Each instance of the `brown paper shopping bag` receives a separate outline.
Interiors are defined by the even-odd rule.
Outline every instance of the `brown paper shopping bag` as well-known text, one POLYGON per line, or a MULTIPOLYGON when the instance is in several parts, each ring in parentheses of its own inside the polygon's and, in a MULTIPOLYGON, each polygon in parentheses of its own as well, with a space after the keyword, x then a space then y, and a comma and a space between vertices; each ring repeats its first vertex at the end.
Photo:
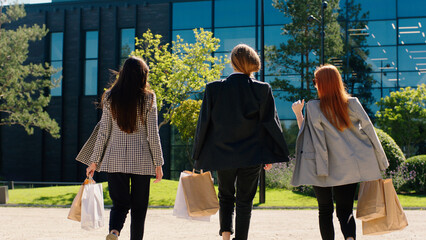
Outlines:
POLYGON ((194 217, 206 216, 213 215, 218 211, 219 207, 218 201, 212 180, 211 172, 202 172, 199 174, 193 172, 188 176, 181 178, 183 190, 188 211, 189 216, 194 217))
POLYGON ((78 192, 73 201, 67 218, 71 220, 77 221, 80 222, 81 220, 81 201, 85 184, 91 183, 95 183, 96 182, 92 179, 86 179, 81 186, 78 192))
POLYGON ((392 179, 386 179, 384 180, 380 180, 383 185, 384 194, 385 200, 386 216, 368 221, 362 221, 363 235, 376 235, 388 233, 390 232, 404 229, 408 224, 406 216, 401 206, 392 182, 392 179))
POLYGON ((359 220, 367 221, 386 216, 384 194, 383 185, 381 179, 370 181, 360 183, 357 208, 356 214, 356 218, 361 219, 359 220))

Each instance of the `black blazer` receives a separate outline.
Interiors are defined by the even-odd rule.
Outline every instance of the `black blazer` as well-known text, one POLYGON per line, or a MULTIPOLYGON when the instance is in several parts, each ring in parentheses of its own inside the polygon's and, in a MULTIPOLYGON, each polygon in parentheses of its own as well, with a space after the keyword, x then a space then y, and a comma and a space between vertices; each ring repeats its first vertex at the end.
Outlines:
POLYGON ((212 82, 206 85, 203 101, 199 117, 193 150, 193 157, 196 169, 211 170, 217 170, 253 166, 262 164, 288 161, 288 149, 282 133, 281 125, 276 110, 271 88, 268 84, 255 80, 244 74, 236 73, 231 75, 226 79, 212 82))

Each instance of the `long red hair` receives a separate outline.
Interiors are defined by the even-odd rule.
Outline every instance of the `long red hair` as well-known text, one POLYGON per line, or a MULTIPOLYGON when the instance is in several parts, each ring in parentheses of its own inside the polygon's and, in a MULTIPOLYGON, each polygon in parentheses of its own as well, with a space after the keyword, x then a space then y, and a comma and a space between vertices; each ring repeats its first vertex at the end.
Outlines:
POLYGON ((349 94, 348 94, 342 81, 341 75, 336 67, 332 65, 327 64, 321 66, 317 68, 314 74, 315 78, 315 83, 317 87, 318 93, 320 100, 320 107, 322 112, 332 125, 336 127, 339 131, 343 131, 344 129, 349 128, 352 124, 349 117, 348 102, 349 94))

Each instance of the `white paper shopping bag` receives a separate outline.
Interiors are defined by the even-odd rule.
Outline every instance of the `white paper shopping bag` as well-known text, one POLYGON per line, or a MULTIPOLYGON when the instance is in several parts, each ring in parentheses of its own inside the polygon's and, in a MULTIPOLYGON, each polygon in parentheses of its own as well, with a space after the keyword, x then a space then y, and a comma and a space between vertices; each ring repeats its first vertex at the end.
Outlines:
POLYGON ((189 216, 186 203, 182 185, 181 178, 190 175, 189 173, 181 172, 180 178, 177 191, 174 207, 173 212, 173 216, 175 216, 179 218, 183 218, 193 220, 201 221, 205 221, 209 222, 210 220, 210 216, 194 217, 189 216))
POLYGON ((87 230, 92 230, 97 229, 104 226, 104 204, 102 184, 85 184, 84 187, 81 203, 81 228, 87 230))

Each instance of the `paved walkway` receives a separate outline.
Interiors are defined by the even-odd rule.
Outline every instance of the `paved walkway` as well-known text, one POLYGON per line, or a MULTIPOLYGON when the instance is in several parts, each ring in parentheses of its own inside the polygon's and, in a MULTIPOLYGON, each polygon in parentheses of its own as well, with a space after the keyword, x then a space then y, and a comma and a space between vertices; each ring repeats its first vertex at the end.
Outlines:
MULTIPOLYGON (((0 207, 0 240, 103 240, 108 230, 108 222, 109 210, 105 211, 106 216, 105 227, 94 231, 87 231, 80 229, 79 223, 66 219, 69 210, 65 208, 31 208, 9 207, 0 207)), ((317 210, 254 210, 249 237, 252 240, 309 240, 320 239, 317 224, 317 210)), ((191 221, 172 217, 172 209, 148 209, 145 234, 145 240, 181 240, 186 239, 209 240, 220 240, 218 233, 218 215, 213 216, 210 222, 191 221)), ((410 226, 401 231, 379 236, 363 236, 361 232, 361 222, 357 221, 357 228, 358 239, 373 240, 394 239, 403 240, 426 239, 426 211, 415 210, 406 211, 410 226)), ((121 239, 129 239, 129 222, 126 222, 121 239)), ((343 239, 339 229, 338 222, 335 218, 336 240, 343 239)))

